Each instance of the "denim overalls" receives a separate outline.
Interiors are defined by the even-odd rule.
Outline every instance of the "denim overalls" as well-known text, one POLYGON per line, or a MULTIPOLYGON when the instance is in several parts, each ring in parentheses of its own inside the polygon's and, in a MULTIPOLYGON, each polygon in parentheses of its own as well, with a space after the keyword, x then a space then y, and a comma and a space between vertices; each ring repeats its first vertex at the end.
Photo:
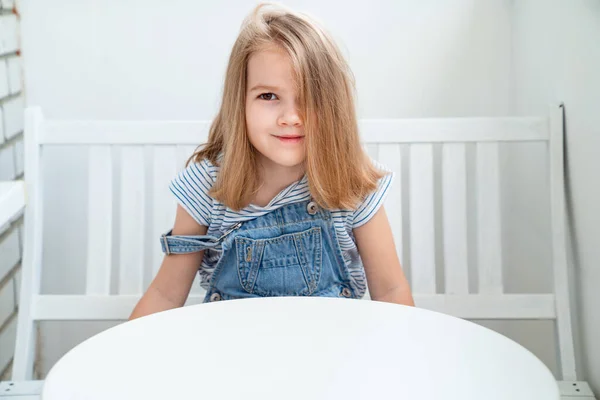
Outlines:
POLYGON ((245 222, 236 224, 219 238, 205 235, 187 236, 171 235, 171 231, 161 237, 162 251, 167 254, 178 254, 195 252, 222 245, 222 253, 213 273, 204 302, 254 297, 279 296, 313 296, 357 298, 351 289, 349 272, 341 252, 330 212, 319 207, 312 201, 304 201, 286 205, 262 216, 245 222))

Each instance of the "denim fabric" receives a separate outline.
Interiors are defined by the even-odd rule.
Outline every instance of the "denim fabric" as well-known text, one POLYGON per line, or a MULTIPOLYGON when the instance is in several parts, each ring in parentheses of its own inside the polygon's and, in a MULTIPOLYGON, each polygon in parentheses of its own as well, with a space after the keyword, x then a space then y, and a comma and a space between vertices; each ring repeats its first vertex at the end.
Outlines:
POLYGON ((319 208, 313 201, 305 201, 286 205, 269 213, 246 222, 238 223, 220 237, 171 235, 171 231, 161 237, 162 251, 168 254, 191 253, 222 245, 222 254, 216 266, 204 302, 253 297, 280 296, 313 296, 358 298, 351 288, 349 271, 343 259, 330 211, 319 208))

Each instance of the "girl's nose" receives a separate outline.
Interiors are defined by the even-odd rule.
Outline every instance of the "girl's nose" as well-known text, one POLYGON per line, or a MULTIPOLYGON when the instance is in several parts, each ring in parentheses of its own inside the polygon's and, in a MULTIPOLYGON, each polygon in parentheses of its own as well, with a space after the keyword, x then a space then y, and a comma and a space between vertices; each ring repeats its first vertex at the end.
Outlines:
POLYGON ((302 121, 300 117, 300 115, 296 109, 290 109, 282 114, 279 118, 278 120, 278 124, 282 126, 289 126, 298 127, 302 126, 302 121))

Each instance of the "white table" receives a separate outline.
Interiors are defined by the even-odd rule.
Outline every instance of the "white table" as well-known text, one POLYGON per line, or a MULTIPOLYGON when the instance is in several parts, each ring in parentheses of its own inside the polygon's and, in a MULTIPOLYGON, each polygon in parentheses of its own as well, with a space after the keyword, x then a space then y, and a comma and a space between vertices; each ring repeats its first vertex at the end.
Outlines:
POLYGON ((506 337, 467 321, 420 309, 361 300, 310 298, 266 298, 223 302, 185 307, 153 315, 119 325, 87 340, 66 354, 49 372, 43 390, 43 400, 108 399, 221 399, 303 399, 381 399, 508 400, 559 400, 558 388, 549 370, 531 353, 506 337))
POLYGON ((20 214, 25 205, 25 195, 24 182, 20 180, 15 181, 0 181, 0 231, 16 217, 20 214))

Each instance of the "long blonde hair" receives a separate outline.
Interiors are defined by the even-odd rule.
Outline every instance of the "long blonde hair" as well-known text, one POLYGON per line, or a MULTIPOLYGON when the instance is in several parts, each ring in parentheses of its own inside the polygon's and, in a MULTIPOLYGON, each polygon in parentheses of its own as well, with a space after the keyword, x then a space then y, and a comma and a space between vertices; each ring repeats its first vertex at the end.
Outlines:
POLYGON ((205 158, 220 168, 217 180, 208 194, 233 210, 240 210, 249 204, 260 187, 256 151, 249 141, 246 128, 245 111, 248 60, 252 54, 274 45, 280 46, 289 56, 293 67, 305 137, 306 152, 305 169, 312 198, 321 206, 328 209, 353 209, 370 193, 376 189, 378 180, 385 174, 375 168, 361 146, 356 115, 354 97, 355 87, 353 74, 341 53, 328 33, 307 16, 272 3, 258 4, 244 20, 238 37, 230 54, 225 80, 221 107, 210 128, 208 142, 197 150, 187 162, 199 162, 205 158))

